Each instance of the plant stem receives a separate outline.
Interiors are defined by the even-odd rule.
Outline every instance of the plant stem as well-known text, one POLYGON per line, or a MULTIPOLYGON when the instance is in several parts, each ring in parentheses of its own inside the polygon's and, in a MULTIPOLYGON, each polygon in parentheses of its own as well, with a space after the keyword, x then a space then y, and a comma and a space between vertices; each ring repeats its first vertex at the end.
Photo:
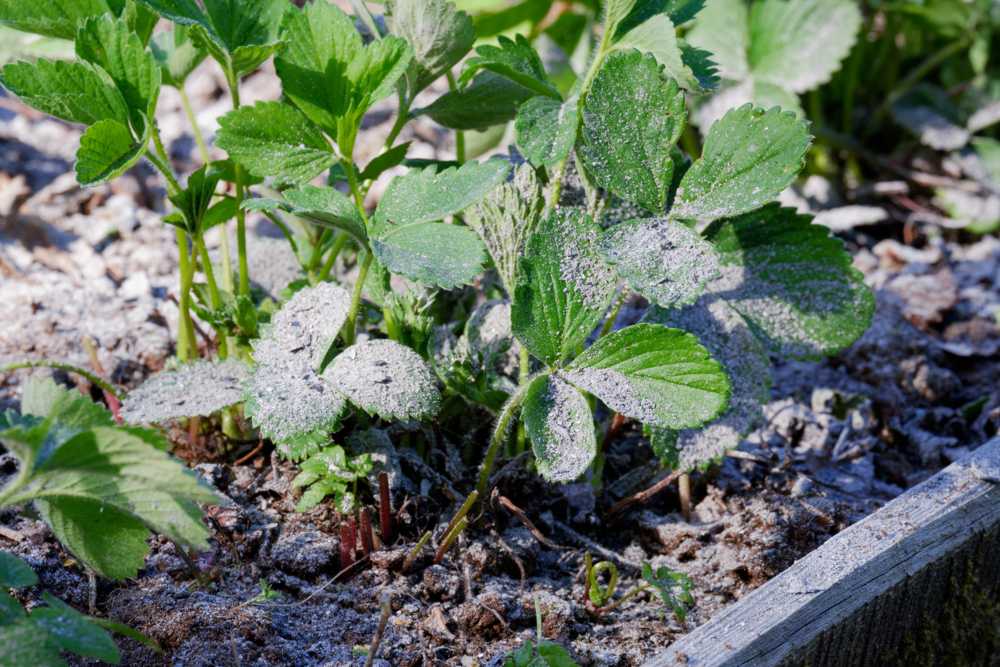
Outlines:
POLYGON ((409 120, 408 116, 412 101, 404 94, 400 92, 399 99, 399 105, 397 118, 385 142, 385 147, 388 149, 392 148, 399 135, 409 120))
POLYGON ((348 240, 348 233, 341 232, 334 240, 333 245, 325 263, 322 268, 317 278, 320 283, 328 280, 337 259, 348 240))
POLYGON ((180 282, 179 308, 180 312, 177 354, 180 361, 187 362, 197 354, 197 346, 190 313, 190 296, 194 273, 191 259, 188 248, 188 237, 185 231, 179 228, 175 231, 179 253, 180 282))
MULTIPOLYGON (((215 311, 222 309, 222 301, 219 289, 216 280, 213 266, 203 236, 199 235, 195 240, 195 244, 201 261, 202 270, 205 275, 212 307, 215 311)), ((224 331, 217 331, 219 348, 219 357, 225 360, 228 356, 228 349, 227 338, 224 331)))
MULTIPOLYGON (((455 143, 456 161, 460 164, 464 164, 466 160, 465 133, 461 130, 455 130, 455 143)), ((449 90, 453 92, 457 90, 458 87, 453 73, 449 70, 446 74, 449 90)))
POLYGON ((528 381, 524 382, 508 400, 505 404, 497 420, 490 443, 481 466, 476 489, 479 497, 486 497, 488 489, 489 480, 499 451, 507 435, 512 421, 523 403, 527 390, 530 385, 530 377, 528 381))
POLYGON ((602 338, 608 334, 613 330, 619 314, 627 298, 627 293, 622 291, 619 295, 612 309, 607 316, 600 332, 598 338, 602 338))
MULTIPOLYGON (((242 206, 245 196, 245 190, 243 182, 243 168, 238 164, 234 164, 235 178, 235 195, 237 210, 236 216, 237 224, 237 246, 239 269, 239 293, 244 296, 250 296, 249 270, 248 266, 246 236, 246 213, 242 206)), ((241 105, 240 99, 239 82, 232 67, 225 67, 228 86, 230 90, 233 109, 239 109, 241 105)))
POLYGON ((357 279, 353 289, 351 303, 346 322, 342 332, 342 336, 346 345, 351 345, 355 342, 357 334, 357 320, 360 309, 362 293, 369 269, 373 260, 373 256, 371 252, 367 250, 362 250, 363 255, 357 279))
POLYGON ((603 614, 611 611, 630 599, 647 590, 649 586, 645 581, 637 585, 627 592, 620 598, 614 601, 608 605, 600 608, 599 612, 603 614))
POLYGON ((407 555, 402 566, 401 570, 404 574, 409 571, 421 552, 430 540, 432 536, 431 531, 426 531, 407 555))
POLYGON ((690 522, 692 505, 691 490, 691 479, 689 474, 685 473, 680 475, 678 482, 678 488, 682 514, 686 522, 690 522))
POLYGON ((120 401, 124 399, 124 395, 116 389, 109 383, 90 371, 67 363, 44 359, 24 360, 0 366, 0 374, 8 373, 16 370, 40 368, 49 368, 72 373, 83 377, 96 386, 113 396, 120 401))
POLYGON ((211 161, 208 148, 201 130, 198 124, 185 88, 182 84, 178 89, 182 107, 188 119, 202 162, 207 165, 211 161))
POLYGON ((318 268, 322 259, 324 247, 332 234, 332 230, 328 228, 324 228, 314 245, 307 267, 307 271, 311 273, 318 268))

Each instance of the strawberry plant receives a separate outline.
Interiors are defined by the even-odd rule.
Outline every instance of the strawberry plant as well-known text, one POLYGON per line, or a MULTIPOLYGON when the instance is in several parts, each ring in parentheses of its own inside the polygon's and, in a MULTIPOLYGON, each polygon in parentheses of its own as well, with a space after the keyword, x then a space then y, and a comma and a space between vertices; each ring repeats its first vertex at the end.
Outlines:
MULTIPOLYGON (((730 110, 708 129, 703 153, 694 160, 677 146, 688 122, 687 98, 715 89, 727 53, 712 54, 693 36, 707 31, 724 42, 723 30, 698 18, 703 1, 607 0, 599 39, 570 83, 554 79, 530 40, 520 36, 476 44, 474 22, 446 0, 393 0, 379 23, 360 0, 354 18, 328 2, 170 0, 96 1, 77 7, 0 4, 0 20, 9 26, 75 40, 77 60, 20 62, 2 68, 0 82, 30 105, 85 127, 76 170, 81 183, 91 185, 117 177, 145 156, 164 175, 180 252, 178 361, 194 360, 193 313, 214 327, 219 359, 184 363, 155 377, 126 398, 121 415, 132 424, 148 424, 223 413, 229 431, 243 424, 302 466, 303 510, 332 495, 342 507, 353 503, 356 483, 371 472, 372 461, 331 440, 349 426, 455 418, 457 405, 473 404, 496 415, 496 427, 484 454, 477 487, 481 498, 511 426, 520 419, 540 474, 554 482, 577 480, 600 458, 595 420, 599 400, 610 412, 643 423, 660 458, 685 470, 714 461, 757 424, 768 387, 769 354, 808 358, 836 353, 865 331, 874 303, 839 242, 808 218, 772 203, 797 175, 811 141, 808 125, 791 111, 747 105, 730 110), (156 101, 163 82, 182 90, 192 69, 209 56, 225 74, 234 109, 221 118, 215 144, 229 159, 207 162, 183 178, 173 172, 155 124, 156 101), (458 141, 457 161, 409 161, 401 133, 409 121, 425 116, 458 131, 514 121, 516 148, 510 157, 466 162, 458 141), (249 213, 265 215, 284 231, 303 266, 303 276, 272 303, 251 289, 245 228, 249 213), (375 104, 395 96, 397 116, 379 154, 362 166, 355 158, 364 117, 375 104), (282 98, 241 106, 240 79, 273 56, 282 98), (618 308, 634 293, 652 305, 641 321, 617 328, 618 308), (450 90, 423 109, 413 104, 444 76, 450 90), (217 226, 223 231, 218 266, 207 249, 206 233, 217 226), (376 207, 367 206, 372 185, 394 173, 376 207), (355 267, 352 279, 334 276, 338 258, 355 267), (691 40, 680 38, 676 26, 699 20, 691 40), (157 15, 173 23, 169 33, 151 34, 157 15), (230 220, 236 220, 236 265, 228 248, 230 220), (293 232, 291 217, 307 226, 293 232)), ((808 23, 813 3, 767 1, 751 15, 756 80, 776 83, 783 55, 771 52, 773 25, 808 23)), ((835 63, 784 81, 796 93, 825 79, 835 63)), ((194 545, 204 536, 186 532, 171 536, 194 545)), ((851 43, 836 32, 837 54, 851 43)), ((159 529, 156 516, 134 520, 159 529)), ((29 484, 14 499, 30 500, 29 484)), ((106 433, 90 437, 99 450, 106 433)))

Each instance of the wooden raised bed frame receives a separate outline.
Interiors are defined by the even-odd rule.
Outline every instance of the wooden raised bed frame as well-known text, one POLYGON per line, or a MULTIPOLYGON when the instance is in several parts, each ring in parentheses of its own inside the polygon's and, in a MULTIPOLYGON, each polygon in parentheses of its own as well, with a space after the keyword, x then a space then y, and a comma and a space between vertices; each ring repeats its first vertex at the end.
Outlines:
POLYGON ((646 663, 646 667, 719 667, 789 665, 840 667, 910 665, 1000 665, 1000 437, 995 437, 969 455, 834 537, 774 579, 731 606, 646 663))

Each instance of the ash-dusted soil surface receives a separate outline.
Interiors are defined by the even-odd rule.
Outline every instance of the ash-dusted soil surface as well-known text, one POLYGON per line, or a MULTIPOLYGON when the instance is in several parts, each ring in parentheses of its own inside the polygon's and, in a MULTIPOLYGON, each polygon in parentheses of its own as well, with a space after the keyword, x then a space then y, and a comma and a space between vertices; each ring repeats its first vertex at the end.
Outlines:
MULTIPOLYGON (((294 466, 247 442, 225 452, 210 432, 190 441, 187 431, 172 432, 178 452, 233 502, 207 512, 215 536, 211 552, 197 555, 194 575, 171 543, 156 540, 146 568, 136 581, 97 584, 97 612, 134 626, 163 645, 163 656, 124 640, 125 665, 361 665, 380 618, 380 599, 389 594, 392 611, 376 665, 500 665, 504 654, 534 632, 535 601, 543 610, 545 635, 568 646, 582 665, 634 666, 776 574, 846 526, 995 435, 1000 424, 1000 330, 1000 242, 904 221, 886 204, 887 220, 843 233, 878 297, 878 311, 871 331, 842 356, 820 362, 778 364, 767 423, 715 470, 694 477, 694 513, 685 522, 672 489, 615 517, 607 512, 612 503, 651 485, 660 477, 647 443, 629 426, 610 441, 603 493, 586 484, 550 488, 525 468, 523 459, 500 467, 496 495, 481 506, 482 519, 437 566, 430 561, 445 526, 470 488, 490 427, 488 414, 471 413, 464 433, 438 432, 424 460, 407 446, 404 426, 386 430, 399 458, 393 497, 398 535, 347 574, 340 573, 340 517, 327 506, 303 514, 295 513, 294 466), (652 598, 645 594, 600 617, 586 605, 581 575, 584 552, 618 563, 622 592, 635 582, 642 562, 668 566, 691 576, 696 605, 683 624, 652 598), (402 561, 425 529, 435 536, 408 572, 401 572, 402 561), (499 495, 523 511, 531 528, 500 502, 499 495), (262 582, 275 592, 268 600, 260 596, 262 582)), ((26 111, 10 98, 1 98, 0 129, 0 361, 43 356, 90 366, 83 338, 93 339, 101 365, 114 381, 131 388, 168 362, 176 327, 176 254, 172 229, 159 222, 164 196, 156 175, 141 165, 115 185, 82 191, 72 180, 72 158, 78 131, 26 111)), ((14 511, 0 513, 0 548, 24 557, 39 573, 41 585, 26 592, 29 601, 47 589, 81 609, 88 608, 89 579, 41 523, 14 511)), ((253 243, 260 247, 261 287, 274 290, 295 269, 293 257, 265 231, 253 243)), ((178 167, 190 166, 194 147, 179 109, 166 95, 161 123, 178 167)), ((211 74, 202 73, 190 88, 206 131, 227 107, 211 74)), ((450 156, 443 133, 419 123, 412 131, 415 157, 450 156)), ((0 377, 0 408, 16 405, 21 373, 0 377)), ((273 76, 250 79, 247 100, 277 97, 273 76)), ((384 110, 369 118, 372 153, 388 130, 384 110)), ((16 471, 16 462, 0 453, 0 479, 16 471)))

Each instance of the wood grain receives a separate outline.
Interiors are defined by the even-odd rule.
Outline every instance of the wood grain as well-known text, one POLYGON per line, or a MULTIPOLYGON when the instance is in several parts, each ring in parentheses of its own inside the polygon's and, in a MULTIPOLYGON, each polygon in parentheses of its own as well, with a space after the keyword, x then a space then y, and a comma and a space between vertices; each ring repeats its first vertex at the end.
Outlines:
MULTIPOLYGON (((666 652, 647 662, 646 667, 676 666, 719 667, 784 665, 837 666, 889 665, 914 646, 920 636, 946 622, 945 612, 954 616, 957 596, 970 591, 1000 611, 1000 479, 1000 437, 996 437, 966 457, 837 535, 779 575, 671 646, 666 652)), ((1000 654, 981 660, 969 658, 979 646, 935 647, 934 642, 929 650, 968 651, 961 664, 1000 664, 1000 654)), ((987 634, 978 640, 1000 643, 1000 620, 986 619, 987 634)), ((939 656, 927 656, 929 665, 939 662, 939 656)))

